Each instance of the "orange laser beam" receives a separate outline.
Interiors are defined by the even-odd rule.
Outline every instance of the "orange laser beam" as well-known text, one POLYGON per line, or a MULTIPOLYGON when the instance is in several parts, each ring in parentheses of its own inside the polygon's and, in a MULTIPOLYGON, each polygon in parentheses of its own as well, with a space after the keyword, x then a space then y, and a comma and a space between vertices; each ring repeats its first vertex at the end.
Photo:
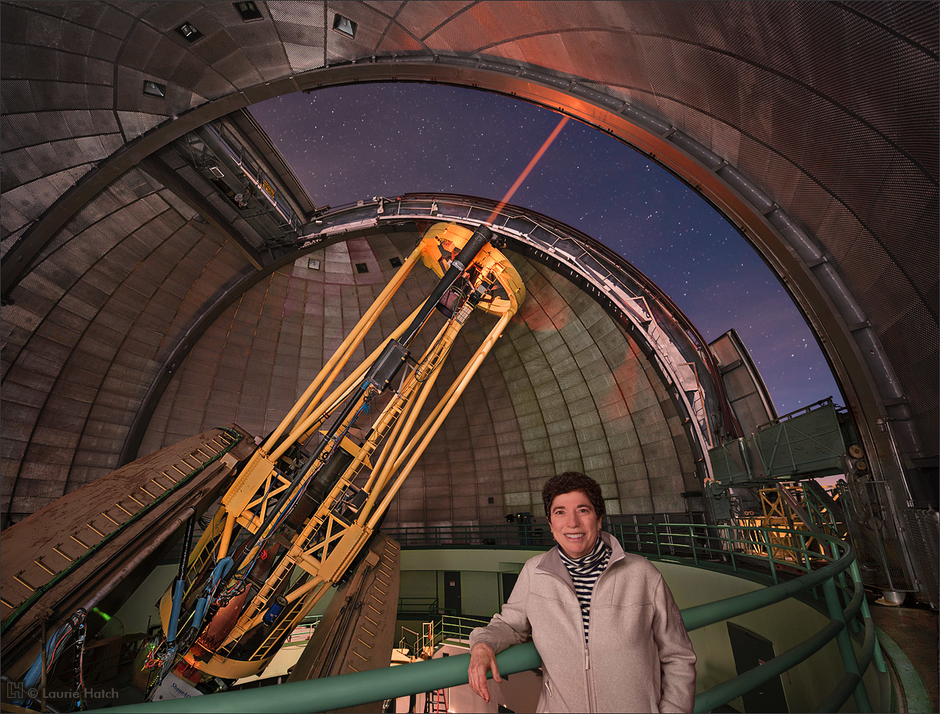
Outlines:
POLYGON ((525 168, 487 219, 487 223, 492 222, 516 191, 558 135, 569 119, 570 117, 564 116, 533 157, 525 168))

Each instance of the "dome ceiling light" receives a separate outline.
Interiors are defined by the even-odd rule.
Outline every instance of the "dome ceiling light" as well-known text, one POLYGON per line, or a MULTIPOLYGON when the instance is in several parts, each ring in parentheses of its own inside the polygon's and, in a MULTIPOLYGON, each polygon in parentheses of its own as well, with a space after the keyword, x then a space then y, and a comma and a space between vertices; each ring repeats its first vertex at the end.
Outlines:
POLYGON ((203 35, 191 22, 186 22, 175 29, 179 34, 191 44, 194 43, 203 37, 203 35))
POLYGON ((238 12, 243 22, 247 22, 262 19, 262 14, 254 1, 246 1, 244 2, 238 2, 232 3, 238 12))
POLYGON ((337 14, 334 16, 333 29, 351 38, 355 37, 357 26, 355 22, 341 15, 337 14))
POLYGON ((151 96, 156 98, 163 99, 166 97, 166 85, 150 80, 143 80, 143 95, 151 96))

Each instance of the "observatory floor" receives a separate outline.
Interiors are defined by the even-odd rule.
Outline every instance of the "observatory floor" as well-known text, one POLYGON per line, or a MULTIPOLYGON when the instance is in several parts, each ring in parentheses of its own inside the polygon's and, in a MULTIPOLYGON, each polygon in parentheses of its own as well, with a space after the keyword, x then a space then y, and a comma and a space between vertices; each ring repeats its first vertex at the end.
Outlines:
POLYGON ((938 613, 924 607, 893 607, 880 605, 869 599, 872 617, 876 626, 885 632, 904 652, 925 685, 931 706, 930 711, 938 711, 938 643, 938 613))

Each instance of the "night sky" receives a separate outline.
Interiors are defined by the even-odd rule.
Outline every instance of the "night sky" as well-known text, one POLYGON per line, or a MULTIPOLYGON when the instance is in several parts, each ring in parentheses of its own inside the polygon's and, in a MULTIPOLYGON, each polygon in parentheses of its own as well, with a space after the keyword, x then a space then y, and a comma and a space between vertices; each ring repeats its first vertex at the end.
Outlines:
MULTIPOLYGON (((759 367, 780 415, 830 396, 843 403, 828 365, 798 309, 755 251, 717 211, 675 177, 631 148, 592 128, 570 120, 510 202, 549 215, 605 243, 653 279, 685 312, 709 342, 734 327, 759 367)), ((252 106, 251 111, 272 138, 318 206, 336 206, 375 196, 395 196, 410 192, 451 192, 500 200, 559 121, 560 115, 531 104, 487 92, 428 84, 364 84, 287 95, 252 106)))

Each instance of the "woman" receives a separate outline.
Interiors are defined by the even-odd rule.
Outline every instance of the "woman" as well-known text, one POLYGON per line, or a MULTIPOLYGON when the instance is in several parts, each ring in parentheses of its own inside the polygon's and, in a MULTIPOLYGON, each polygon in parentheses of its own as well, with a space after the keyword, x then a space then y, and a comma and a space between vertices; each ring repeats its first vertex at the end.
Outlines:
POLYGON ((605 508, 599 485, 592 479, 578 472, 567 472, 549 479, 543 489, 543 501, 556 547, 527 561, 507 603, 488 625, 471 632, 471 658, 468 671, 471 688, 488 703, 487 672, 492 671, 494 681, 501 682, 494 654, 531 637, 543 661, 543 684, 537 712, 691 712, 694 698, 696 658, 675 602, 659 571, 643 557, 625 553, 617 540, 600 530, 605 508))

